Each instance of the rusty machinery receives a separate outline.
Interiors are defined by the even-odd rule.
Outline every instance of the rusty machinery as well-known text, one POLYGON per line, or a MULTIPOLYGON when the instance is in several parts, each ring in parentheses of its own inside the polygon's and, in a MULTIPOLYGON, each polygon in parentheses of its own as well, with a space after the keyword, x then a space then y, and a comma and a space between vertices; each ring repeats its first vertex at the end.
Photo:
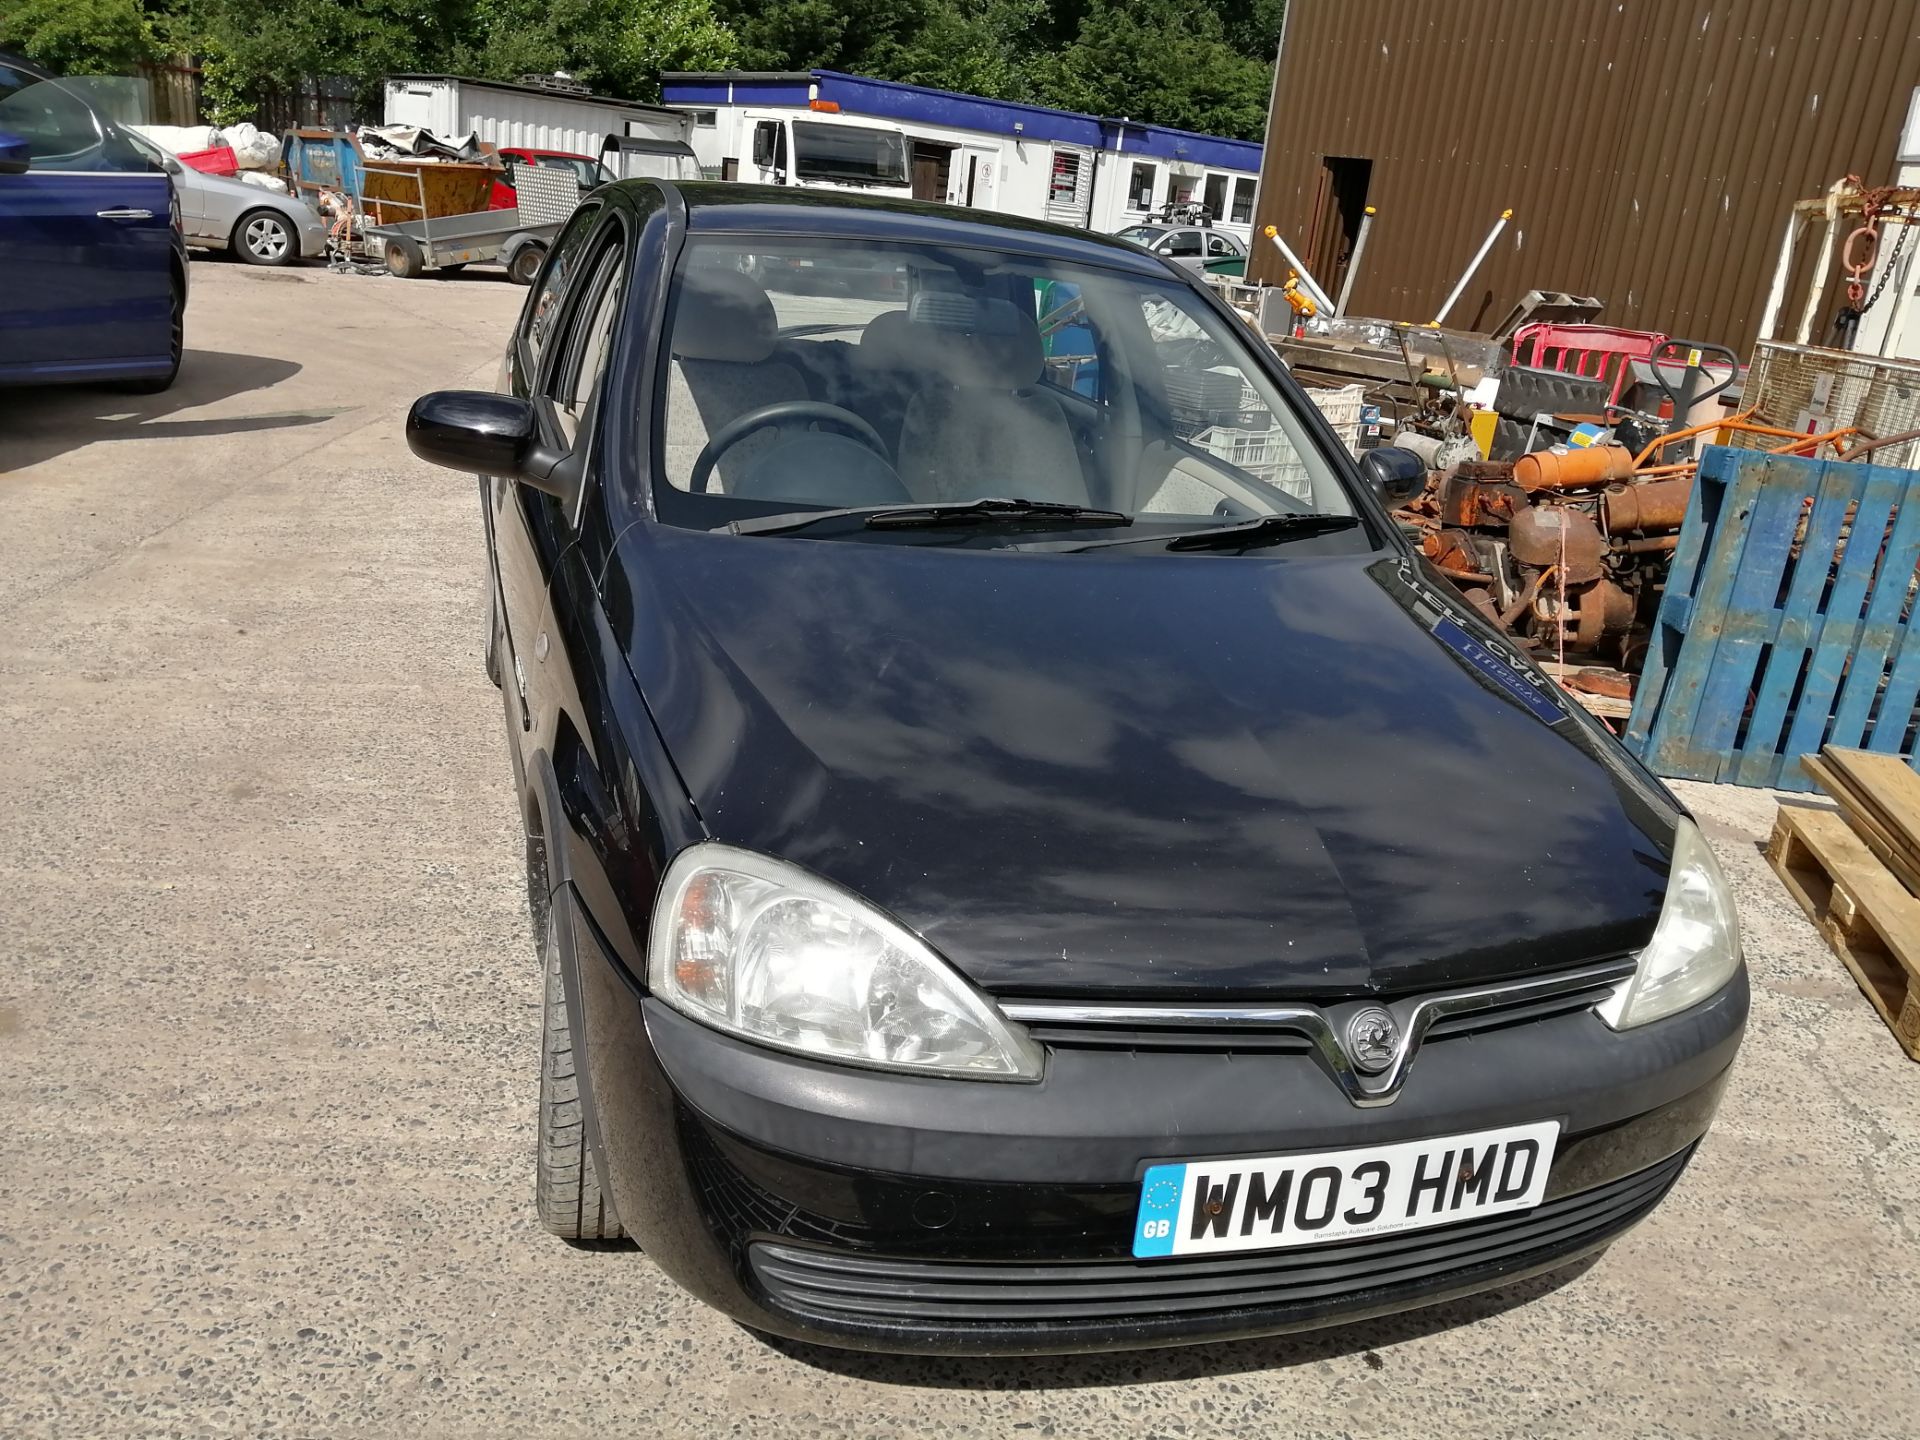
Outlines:
POLYGON ((1651 624, 1650 597, 1655 597, 1685 512, 1691 478, 1635 482, 1634 456, 1624 446, 1600 446, 1532 454, 1512 463, 1468 463, 1441 477, 1427 503, 1433 513, 1422 544, 1428 556, 1492 622, 1549 652, 1574 651, 1599 656, 1624 669, 1634 668, 1651 624))
MULTIPOLYGON (((1625 671, 1639 670, 1664 581, 1686 516, 1696 468, 1692 459, 1658 464, 1664 449, 1684 454, 1689 441, 1710 431, 1739 431, 1781 441, 1772 453, 1814 454, 1860 433, 1851 428, 1809 436, 1752 423, 1748 412, 1723 420, 1676 430, 1649 443, 1638 454, 1616 443, 1533 452, 1511 462, 1470 462, 1433 477, 1426 495, 1401 512, 1404 521, 1420 529, 1423 552, 1487 619, 1544 653, 1600 658, 1625 671)), ((1842 458, 1856 458, 1885 441, 1866 440, 1842 458)))

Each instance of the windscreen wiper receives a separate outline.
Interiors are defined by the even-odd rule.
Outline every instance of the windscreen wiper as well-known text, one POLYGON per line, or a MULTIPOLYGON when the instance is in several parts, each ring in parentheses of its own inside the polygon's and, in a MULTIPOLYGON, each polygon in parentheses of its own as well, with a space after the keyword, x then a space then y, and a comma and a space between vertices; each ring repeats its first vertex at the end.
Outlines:
POLYGON ((1125 545, 1163 544, 1168 551, 1236 551, 1355 528, 1360 522, 1356 516, 1309 513, 1284 513, 1260 517, 1246 522, 1191 531, 1133 537, 1124 540, 1096 542, 1074 549, 1094 550, 1125 545))
POLYGON ((976 500, 858 507, 842 509, 784 513, 733 522, 719 529, 738 535, 790 533, 835 520, 857 520, 867 529, 892 529, 999 526, 1068 528, 1085 527, 1124 527, 1133 524, 1131 517, 1121 512, 1057 502, 1012 498, 985 498, 976 500))

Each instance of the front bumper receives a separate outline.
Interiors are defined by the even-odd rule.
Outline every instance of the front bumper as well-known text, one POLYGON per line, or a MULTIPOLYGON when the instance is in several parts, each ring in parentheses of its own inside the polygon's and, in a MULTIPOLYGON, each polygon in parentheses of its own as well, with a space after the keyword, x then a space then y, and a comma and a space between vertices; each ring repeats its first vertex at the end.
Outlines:
POLYGON ((1040 1084, 966 1082, 868 1072, 798 1060, 722 1036, 635 992, 619 967, 583 943, 579 991, 601 1171, 625 1227, 673 1280, 745 1324, 784 1336, 853 1348, 961 1354, 1137 1348, 1307 1329, 1448 1299, 1562 1266, 1603 1247, 1651 1210, 1676 1180, 1711 1121, 1744 1027, 1749 999, 1744 971, 1716 997, 1675 1018, 1619 1034, 1585 1011, 1425 1045, 1396 1104, 1359 1110, 1306 1055, 1054 1050, 1040 1084), (1135 1261, 1130 1253, 1140 1174, 1154 1161, 1340 1149, 1552 1119, 1564 1125, 1544 1204, 1532 1211, 1318 1247, 1218 1258, 1135 1261))

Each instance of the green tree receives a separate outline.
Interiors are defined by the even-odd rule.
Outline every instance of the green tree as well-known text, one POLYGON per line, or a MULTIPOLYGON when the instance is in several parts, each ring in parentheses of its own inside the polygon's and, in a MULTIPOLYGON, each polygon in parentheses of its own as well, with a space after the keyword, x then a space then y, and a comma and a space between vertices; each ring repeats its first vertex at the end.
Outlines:
POLYGON ((468 0, 225 0, 186 0, 170 26, 183 45, 201 56, 205 98, 214 118, 223 122, 247 116, 267 94, 324 76, 340 76, 355 84, 363 104, 376 109, 381 79, 388 74, 435 67, 449 52, 471 8, 468 0))
POLYGON ((1039 101, 1033 61, 1041 49, 1038 39, 1052 20, 1049 0, 948 0, 932 8, 915 36, 900 45, 892 58, 892 74, 881 77, 1008 100, 1039 101))
POLYGON ((658 75, 662 70, 723 68, 733 63, 738 43, 732 31, 716 17, 710 0, 480 0, 474 5, 468 40, 454 49, 452 68, 489 78, 514 79, 527 74, 565 71, 596 90, 639 101, 658 98, 658 75))
POLYGON ((715 13, 739 38, 739 65, 754 69, 785 69, 832 68, 892 79, 899 59, 926 24, 930 14, 953 0, 715 0, 715 13))
POLYGON ((1246 139, 1262 138, 1271 83, 1271 66, 1242 54, 1226 42, 1225 29, 1217 11, 1172 0, 1091 0, 1072 44, 1052 53, 1038 67, 1039 82, 1053 103, 1098 114, 1120 116, 1246 139))
POLYGON ((0 47, 17 52, 57 74, 127 74, 159 53, 155 33, 139 0, 7 0, 0 8, 0 47))

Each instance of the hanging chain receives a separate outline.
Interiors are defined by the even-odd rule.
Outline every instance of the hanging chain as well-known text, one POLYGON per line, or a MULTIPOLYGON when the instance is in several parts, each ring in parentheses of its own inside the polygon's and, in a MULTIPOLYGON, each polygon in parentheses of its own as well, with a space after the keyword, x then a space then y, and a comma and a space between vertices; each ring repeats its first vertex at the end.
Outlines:
POLYGON ((1911 216, 1906 216, 1897 236, 1889 256, 1871 293, 1857 309, 1862 315, 1871 310, 1880 297, 1898 264, 1909 233, 1917 221, 1911 216))

